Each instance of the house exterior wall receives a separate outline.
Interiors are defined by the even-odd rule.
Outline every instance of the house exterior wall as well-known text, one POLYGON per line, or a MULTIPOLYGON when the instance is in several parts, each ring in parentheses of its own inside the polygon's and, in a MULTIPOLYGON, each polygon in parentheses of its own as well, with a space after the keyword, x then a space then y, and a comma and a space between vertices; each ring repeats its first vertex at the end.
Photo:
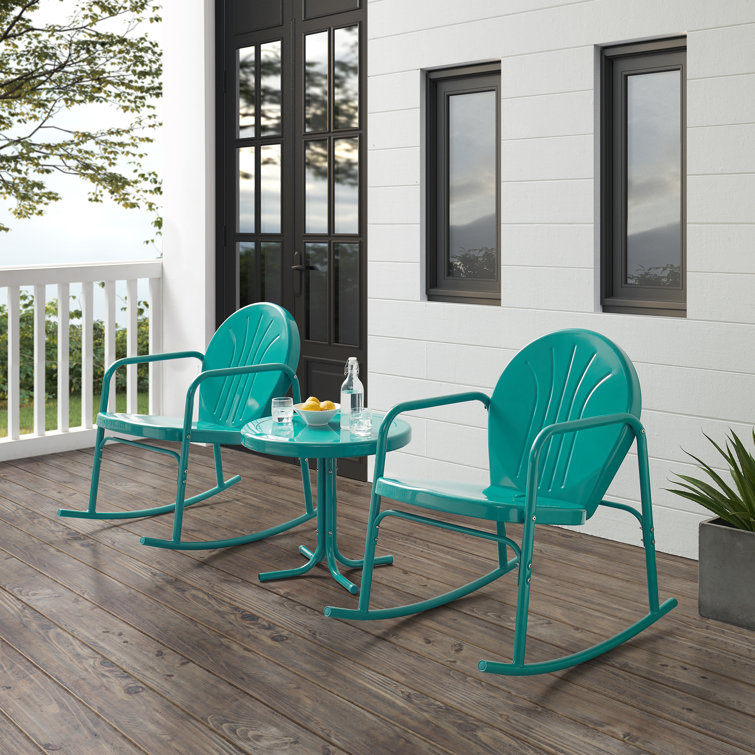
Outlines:
MULTIPOLYGON (((163 156, 163 351, 199 350, 203 353, 215 328, 215 129, 214 0, 184 0, 184 2, 165 2, 163 8, 164 41, 163 156)), ((183 415, 186 386, 200 372, 197 360, 183 360, 162 366, 164 413, 169 416, 183 415)))
MULTIPOLYGON (((650 448, 657 545, 661 551, 697 557, 697 525, 708 513, 665 490, 673 472, 692 472, 682 448, 711 459, 703 431, 720 441, 729 427, 748 436, 755 421, 755 4, 750 0, 667 0, 603 0, 568 2, 561 0, 372 0, 368 7, 369 404, 383 410, 399 401, 475 388, 490 391, 511 356, 534 338, 563 327, 584 327, 605 333, 625 350, 636 366, 643 389, 643 417, 650 448), (687 35, 687 318, 610 314, 600 312, 599 243, 599 46, 674 36, 687 35), (488 60, 501 61, 501 305, 492 306, 427 302, 425 294, 424 201, 424 70, 488 60)), ((487 456, 484 413, 473 406, 426 411, 413 418, 413 444, 389 457, 387 473, 485 479, 487 456)), ((589 533, 639 544, 639 527, 621 511, 606 511, 583 527, 589 533)), ((617 501, 639 503, 636 455, 630 455, 608 493, 617 501)))

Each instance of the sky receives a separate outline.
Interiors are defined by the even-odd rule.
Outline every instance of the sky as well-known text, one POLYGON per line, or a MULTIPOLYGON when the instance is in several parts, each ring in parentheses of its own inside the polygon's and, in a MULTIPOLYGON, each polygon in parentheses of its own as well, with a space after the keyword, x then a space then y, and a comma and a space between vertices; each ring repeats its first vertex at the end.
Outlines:
MULTIPOLYGON (((144 210, 125 210, 107 198, 101 203, 87 202, 88 184, 74 177, 57 175, 49 177, 48 184, 62 196, 62 200, 49 205, 43 216, 20 220, 12 216, 7 205, 0 204, 0 220, 12 229, 0 235, 0 267, 39 264, 49 265, 86 262, 155 259, 161 255, 161 243, 151 225, 151 218, 144 210)), ((81 125, 83 120, 89 128, 126 124, 130 121, 114 109, 104 106, 88 106, 64 113, 61 125, 81 125)), ((160 135, 157 131, 152 134, 156 141, 148 147, 149 155, 142 167, 161 172, 161 152, 160 135)), ((36 19, 52 19, 71 7, 71 0, 62 3, 44 0, 36 19)), ((159 38, 159 25, 151 25, 150 34, 159 38)))

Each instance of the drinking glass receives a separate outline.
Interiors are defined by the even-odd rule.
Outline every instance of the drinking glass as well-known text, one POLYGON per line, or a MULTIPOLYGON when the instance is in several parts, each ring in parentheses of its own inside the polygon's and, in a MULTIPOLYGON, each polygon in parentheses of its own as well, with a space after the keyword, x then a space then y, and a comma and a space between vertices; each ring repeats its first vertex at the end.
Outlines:
POLYGON ((277 397, 272 399, 271 406, 271 413, 273 421, 273 425, 288 425, 292 424, 293 416, 293 399, 290 397, 277 397))
POLYGON ((352 434, 362 437, 370 436, 372 432, 372 410, 363 407, 361 410, 352 411, 351 416, 351 427, 350 427, 352 434))

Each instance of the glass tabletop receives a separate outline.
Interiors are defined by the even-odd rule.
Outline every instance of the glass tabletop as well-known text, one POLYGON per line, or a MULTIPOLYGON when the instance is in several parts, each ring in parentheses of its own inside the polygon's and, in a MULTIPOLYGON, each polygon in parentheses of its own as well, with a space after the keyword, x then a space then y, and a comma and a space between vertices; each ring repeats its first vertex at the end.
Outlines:
MULTIPOLYGON (((298 415, 294 416, 292 424, 284 428, 274 425, 271 417, 266 417, 250 422, 241 429, 241 444, 251 450, 272 455, 305 458, 341 458, 367 456, 375 453, 378 434, 384 415, 374 413, 373 418, 372 431, 369 436, 356 436, 348 430, 340 428, 340 418, 337 413, 327 425, 316 427, 307 425, 298 415)), ((394 450, 408 444, 411 438, 411 429, 408 423, 400 419, 395 419, 392 424, 388 434, 388 450, 394 450)))

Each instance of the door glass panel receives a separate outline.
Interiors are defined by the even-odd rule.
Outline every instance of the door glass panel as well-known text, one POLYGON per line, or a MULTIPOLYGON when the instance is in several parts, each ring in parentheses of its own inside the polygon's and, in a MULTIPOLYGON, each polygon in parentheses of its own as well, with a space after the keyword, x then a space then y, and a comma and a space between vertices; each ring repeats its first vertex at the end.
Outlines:
POLYGON ((306 174, 305 185, 305 233, 328 233, 328 140, 307 141, 305 148, 305 170, 306 174))
POLYGON ((255 137, 255 46, 237 50, 238 115, 238 138, 255 137))
POLYGON ((282 87, 281 50, 281 39, 260 46, 260 109, 261 136, 273 136, 281 134, 281 91, 282 87))
POLYGON ((237 199, 237 233, 255 233, 255 147, 245 147, 237 149, 238 192, 237 199))
POLYGON ((496 174, 496 111, 498 104, 495 90, 452 95, 449 99, 448 141, 449 243, 446 275, 451 278, 497 279, 496 174))
POLYGON ((281 242, 263 242, 260 244, 261 254, 261 281, 262 285, 261 300, 278 304, 282 304, 281 251, 281 242))
POLYGON ((281 144, 263 145, 260 149, 260 171, 261 175, 260 188, 261 200, 260 204, 261 228, 261 233, 280 233, 281 229, 281 144))
POLYGON ((306 243, 305 248, 305 264, 308 268, 304 274, 305 278, 304 292, 305 300, 305 339, 310 340, 328 342, 328 243, 306 243))
POLYGON ((334 30, 334 129, 358 127, 359 118, 358 99, 359 93, 358 72, 358 58, 359 26, 354 26, 334 30))
POLYGON ((359 243, 335 243, 334 248, 334 319, 334 339, 336 343, 358 346, 360 325, 359 288, 359 243))
POLYGON ((681 175, 681 91, 680 70, 630 75, 627 80, 627 215, 626 283, 631 285, 654 286, 677 288, 681 286, 681 175))
POLYGON ((307 35, 305 39, 305 127, 307 132, 316 131, 323 131, 327 129, 328 66, 328 31, 307 35))
POLYGON ((236 245, 237 249, 239 276, 239 308, 254 302, 257 301, 256 286, 256 267, 255 242, 241 242, 236 245))
POLYGON ((359 139, 355 138, 343 138, 334 140, 334 171, 335 175, 334 204, 334 215, 335 233, 358 233, 358 203, 359 139))

